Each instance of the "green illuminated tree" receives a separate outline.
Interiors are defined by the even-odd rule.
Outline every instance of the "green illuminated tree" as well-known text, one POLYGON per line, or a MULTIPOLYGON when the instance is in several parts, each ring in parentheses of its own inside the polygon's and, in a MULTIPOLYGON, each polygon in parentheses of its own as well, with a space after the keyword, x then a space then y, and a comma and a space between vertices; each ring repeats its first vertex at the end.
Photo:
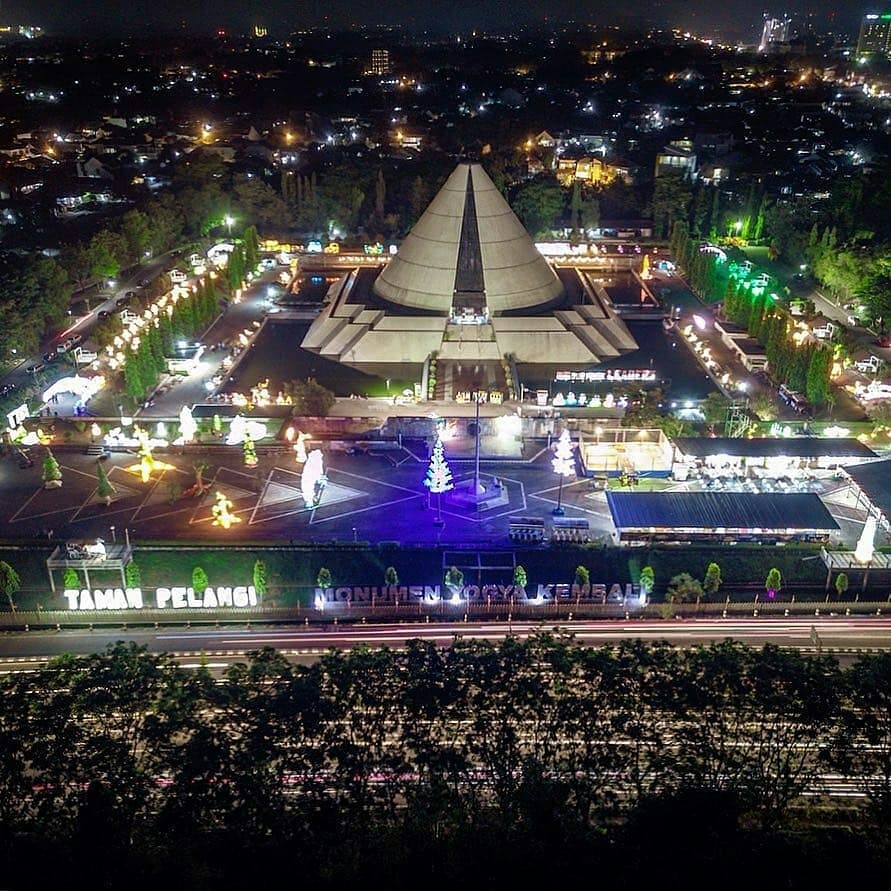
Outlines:
POLYGON ((715 595, 721 587, 722 582, 722 578, 720 566, 714 562, 710 562, 707 568, 704 580, 702 585, 704 593, 710 595, 715 595))
POLYGON ((782 587, 782 579, 780 571, 775 567, 770 569, 765 580, 765 589, 767 592, 769 598, 773 599, 777 593, 779 593, 782 587))
POLYGON ((197 592, 203 592, 209 585, 209 579, 204 569, 200 566, 194 566, 192 573, 192 588, 197 592))
POLYGON ((21 585, 19 575, 11 565, 5 561, 0 561, 0 594, 6 598, 9 605, 10 610, 15 611, 16 607, 14 596, 20 589, 21 585))
POLYGON ((319 569, 316 580, 317 587, 322 588, 331 588, 333 585, 332 575, 329 569, 323 567, 319 569))
POLYGON ((244 249, 240 244, 236 244, 229 256, 227 270, 228 283, 231 291, 235 291, 242 286, 246 271, 244 249))
POLYGON ((846 573, 839 573, 835 580, 835 588, 839 599, 842 599, 846 593, 849 587, 849 580, 846 573))
POLYGON ((110 505, 112 499, 116 493, 116 489, 110 482, 107 474, 101 460, 97 460, 97 488, 96 493, 98 498, 106 502, 106 506, 110 505))
POLYGON ((141 569, 137 563, 131 560, 131 562, 127 564, 124 571, 125 575, 125 583, 128 588, 140 588, 142 584, 141 569))
POLYGON ((80 588, 80 580, 78 572, 74 569, 69 567, 64 570, 63 575, 63 587, 66 589, 76 589, 80 588))
POLYGON ((464 576, 463 572, 453 565, 446 572, 444 578, 444 582, 447 586, 455 588, 463 587, 464 581, 464 576))
POLYGON ((266 564, 263 560, 257 559, 254 564, 253 569, 253 585, 257 594, 261 597, 267 593, 268 589, 268 576, 266 564))
POLYGON ((61 469, 51 450, 47 449, 42 468, 42 478, 46 488, 56 488, 62 485, 62 474, 61 469))
POLYGON ((641 597, 645 598, 651 594, 655 585, 655 576, 652 566, 647 565, 641 568, 639 584, 641 591, 641 597))
POLYGON ((254 272, 257 268, 259 263, 259 241, 256 227, 252 225, 247 227, 244 231, 242 238, 246 270, 254 272))
POLYGON ((514 569, 513 580, 513 584, 518 587, 525 588, 528 582, 526 570, 523 566, 518 564, 514 569))
POLYGON ((388 566, 385 571, 384 576, 384 584, 390 586, 397 586, 399 583, 399 577, 396 569, 392 566, 388 566))

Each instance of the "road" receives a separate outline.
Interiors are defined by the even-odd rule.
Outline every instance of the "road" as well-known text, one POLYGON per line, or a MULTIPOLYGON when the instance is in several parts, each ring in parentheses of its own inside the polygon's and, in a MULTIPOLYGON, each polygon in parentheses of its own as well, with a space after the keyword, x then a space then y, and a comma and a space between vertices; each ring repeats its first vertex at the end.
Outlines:
MULTIPOLYGON (((118 280, 114 289, 109 293, 92 298, 96 300, 89 313, 75 320, 66 328, 42 338, 38 354, 23 358, 17 366, 0 379, 0 383, 14 385, 20 393, 24 393, 35 381, 35 375, 28 371, 29 368, 46 363, 43 357, 67 337, 79 333, 85 340, 99 321, 98 312, 105 311, 111 313, 117 311, 116 301, 130 291, 139 289, 138 281, 152 280, 172 265, 177 252, 171 251, 156 257, 145 264, 134 267, 128 275, 118 280)), ((81 299, 82 291, 77 291, 72 296, 72 306, 81 299)), ((36 379, 41 382, 43 376, 37 375, 36 379)))
MULTIPOLYGON (((359 646, 401 648, 411 639, 430 641, 441 647, 450 645, 455 636, 499 642, 511 635, 522 638, 543 630, 553 630, 553 624, 533 622, 504 622, 482 623, 446 622, 442 623, 329 625, 291 628, 274 627, 180 628, 47 632, 9 634, 0 639, 0 673, 37 667, 48 659, 63 653, 85 654, 99 652, 118 640, 132 641, 155 653, 172 652, 185 663, 193 663, 201 655, 217 668, 241 659, 248 652, 269 645, 297 661, 313 661, 330 648, 347 650, 359 646)), ((729 638, 757 647, 767 644, 814 651, 814 631, 823 650, 891 649, 891 618, 807 618, 717 619, 673 621, 646 620, 634 621, 597 620, 565 622, 558 627, 587 646, 611 645, 626 638, 668 642, 678 646, 704 645, 729 638)))

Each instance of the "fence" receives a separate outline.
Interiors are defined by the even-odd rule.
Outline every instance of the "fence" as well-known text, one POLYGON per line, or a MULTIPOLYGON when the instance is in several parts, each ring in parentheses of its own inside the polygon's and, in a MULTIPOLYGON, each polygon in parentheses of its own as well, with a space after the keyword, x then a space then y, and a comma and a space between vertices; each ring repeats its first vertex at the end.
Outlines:
POLYGON ((169 626, 277 624, 321 625, 373 621, 501 621, 540 622, 545 626, 582 619, 630 621, 644 619, 722 618, 806 616, 823 617, 856 615, 873 616, 891 615, 891 601, 853 601, 829 603, 800 602, 774 603, 769 602, 677 604, 650 604, 642 607, 630 601, 626 603, 555 602, 463 601, 458 603, 442 600, 434 603, 377 604, 329 603, 322 608, 299 607, 287 608, 249 608, 234 610, 196 609, 161 609, 84 611, 51 610, 0 612, 0 630, 15 631, 47 629, 139 628, 169 626))

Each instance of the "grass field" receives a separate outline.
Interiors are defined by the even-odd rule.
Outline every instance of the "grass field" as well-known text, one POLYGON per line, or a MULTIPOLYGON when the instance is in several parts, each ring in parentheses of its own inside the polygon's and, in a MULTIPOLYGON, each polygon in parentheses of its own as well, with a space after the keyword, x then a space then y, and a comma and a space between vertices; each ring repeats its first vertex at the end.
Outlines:
MULTIPOLYGON (((309 606, 320 567, 329 568, 334 586, 383 585, 386 567, 394 566, 403 585, 440 583, 443 571, 441 551, 433 547, 404 548, 392 543, 371 547, 362 544, 312 547, 216 546, 178 548, 172 544, 140 545, 135 550, 134 559, 140 570, 143 588, 190 586, 193 569, 199 565, 206 573, 211 586, 252 585, 254 562, 260 558, 266 563, 269 591, 263 602, 269 606, 309 606)), ((673 576, 685 571, 701 579, 711 561, 719 563, 726 586, 719 596, 734 595, 734 586, 746 586, 740 597, 750 599, 773 566, 781 571, 785 590, 794 592, 796 585, 819 586, 825 578, 825 569, 814 548, 797 547, 716 547, 606 548, 598 546, 558 546, 516 551, 516 561, 525 568, 530 585, 572 583, 577 565, 588 568, 592 583, 609 585, 637 581, 642 565, 654 566, 657 600, 673 576)), ((21 576, 22 588, 15 598, 18 609, 62 609, 61 578, 57 577, 57 595, 51 595, 45 561, 52 549, 45 544, 0 548, 0 558, 11 564, 21 576)), ((510 582, 508 570, 480 578, 465 566, 466 584, 510 582)), ((95 571, 90 573, 93 587, 120 586, 119 573, 95 571)), ((460 556, 450 556, 450 562, 460 561, 460 556)), ((475 560, 474 552, 465 553, 475 560)))

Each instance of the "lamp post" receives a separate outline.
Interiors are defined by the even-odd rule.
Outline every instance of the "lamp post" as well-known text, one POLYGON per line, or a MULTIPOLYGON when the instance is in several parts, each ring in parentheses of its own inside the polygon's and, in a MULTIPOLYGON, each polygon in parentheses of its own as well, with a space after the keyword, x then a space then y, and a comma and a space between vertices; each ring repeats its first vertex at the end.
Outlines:
POLYGON ((227 233, 230 238, 231 236, 231 229, 232 225, 235 221, 234 218, 229 214, 225 214, 224 221, 227 227, 227 233))

